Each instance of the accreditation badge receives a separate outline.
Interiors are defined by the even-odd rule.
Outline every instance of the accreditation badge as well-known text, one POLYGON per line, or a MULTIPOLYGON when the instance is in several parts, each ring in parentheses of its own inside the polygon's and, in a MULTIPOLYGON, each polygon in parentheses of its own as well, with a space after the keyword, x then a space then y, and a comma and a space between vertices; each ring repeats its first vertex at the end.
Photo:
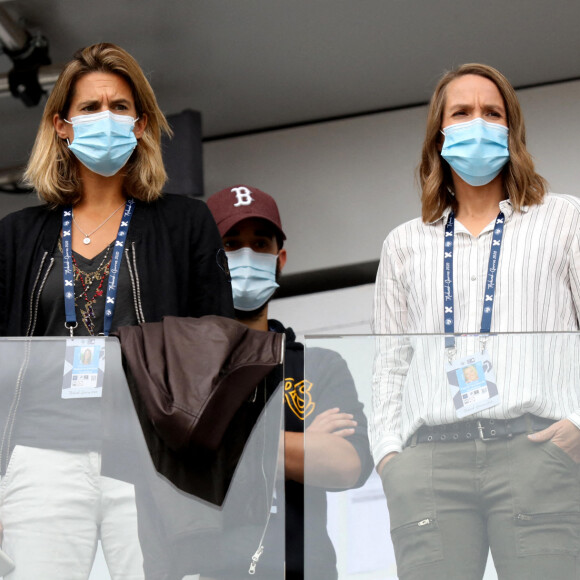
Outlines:
POLYGON ((481 354, 476 354, 460 359, 448 362, 445 366, 452 399, 458 417, 462 418, 499 404, 500 400, 493 366, 488 352, 484 350, 481 354))
POLYGON ((101 397, 105 365, 105 338, 89 337, 91 338, 76 338, 68 339, 66 343, 65 363, 64 367, 62 391, 61 397, 64 399, 101 397))

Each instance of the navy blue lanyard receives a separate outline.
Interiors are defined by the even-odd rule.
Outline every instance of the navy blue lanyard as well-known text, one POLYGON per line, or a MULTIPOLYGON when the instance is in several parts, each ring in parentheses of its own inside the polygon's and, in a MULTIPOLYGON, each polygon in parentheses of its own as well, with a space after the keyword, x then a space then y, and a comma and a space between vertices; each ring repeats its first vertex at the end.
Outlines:
MULTIPOLYGON (((481 333, 486 334, 490 332, 496 285, 496 278, 503 235, 505 216, 500 210, 495 222, 489 259, 484 298, 484 302, 481 325, 481 333)), ((454 233, 455 219, 454 212, 451 212, 446 223, 444 242, 444 276, 443 280, 444 296, 444 323, 445 333, 454 334, 454 310, 453 271, 454 233)), ((445 348, 455 348, 455 338, 447 337, 445 341, 445 348)))
MULTIPOLYGON (((109 274, 105 304, 103 335, 108 336, 111 328, 115 305, 118 283, 118 276, 122 259, 125 242, 135 203, 133 199, 127 199, 125 207, 113 249, 109 274)), ((77 325, 74 291, 74 274, 72 256, 72 207, 63 210, 62 221, 63 274, 64 288, 65 316, 66 320, 65 325, 70 331, 71 337, 77 325)))

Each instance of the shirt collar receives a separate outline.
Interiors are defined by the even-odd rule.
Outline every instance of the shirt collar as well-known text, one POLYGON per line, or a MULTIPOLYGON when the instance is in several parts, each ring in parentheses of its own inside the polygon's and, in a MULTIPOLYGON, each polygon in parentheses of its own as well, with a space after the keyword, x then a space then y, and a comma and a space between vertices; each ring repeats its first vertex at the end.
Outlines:
POLYGON ((500 212, 501 210, 504 214, 506 222, 511 218, 514 212, 513 206, 510 200, 506 199, 507 200, 502 200, 499 204, 500 212))
MULTIPOLYGON (((504 199, 499 204, 499 208, 504 214, 506 221, 510 219, 515 211, 510 199, 504 199)), ((428 223, 428 225, 433 225, 440 221, 447 222, 448 217, 452 210, 451 206, 447 206, 442 213, 440 217, 428 223)), ((529 210, 529 206, 522 206, 520 211, 523 213, 527 213, 529 210)))
POLYGON ((446 224, 449 215, 453 209, 449 206, 447 206, 443 211, 440 217, 432 221, 428 222, 427 221, 427 225, 434 225, 440 221, 442 221, 443 220, 446 224))
MULTIPOLYGON (((506 221, 512 217, 515 211, 514 207, 509 199, 501 201, 499 205, 500 209, 505 215, 506 221)), ((528 212, 531 207, 527 205, 523 205, 520 209, 520 213, 524 214, 528 212)))

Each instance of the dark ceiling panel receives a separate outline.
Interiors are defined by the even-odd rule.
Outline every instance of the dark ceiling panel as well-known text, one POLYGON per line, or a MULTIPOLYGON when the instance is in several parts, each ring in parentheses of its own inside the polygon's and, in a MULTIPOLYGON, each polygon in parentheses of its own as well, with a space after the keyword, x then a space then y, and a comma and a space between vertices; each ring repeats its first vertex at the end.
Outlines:
MULTIPOLYGON (((78 47, 100 41, 113 41, 123 46, 138 59, 151 80, 163 109, 170 114, 189 108, 202 111, 204 135, 209 137, 270 128, 415 104, 426 101, 441 72, 465 61, 488 62, 503 71, 517 87, 580 77, 580 36, 577 31, 580 20, 580 2, 574 0, 547 2, 543 0, 437 0, 292 0, 226 0, 171 2, 164 0, 103 0, 92 4, 69 0, 23 0, 2 3, 22 16, 27 27, 40 30, 48 38, 53 62, 65 62, 78 47)), ((40 109, 28 109, 8 96, 0 99, 0 168, 25 161, 40 117, 40 109)), ((6 72, 11 65, 6 57, 0 57, 0 72, 6 72)))

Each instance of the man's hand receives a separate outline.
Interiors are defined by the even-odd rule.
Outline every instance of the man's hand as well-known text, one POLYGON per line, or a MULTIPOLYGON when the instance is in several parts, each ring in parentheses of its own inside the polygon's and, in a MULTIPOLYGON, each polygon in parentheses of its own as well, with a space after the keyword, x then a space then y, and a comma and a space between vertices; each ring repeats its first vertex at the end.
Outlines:
POLYGON ((329 433, 341 437, 348 437, 354 433, 357 422, 353 419, 353 415, 348 413, 341 413, 339 408, 331 408, 321 413, 314 418, 312 422, 306 430, 309 433, 329 433))
POLYGON ((572 422, 567 419, 562 419, 543 430, 533 434, 528 435, 529 439, 534 442, 539 443, 550 440, 568 454, 575 462, 580 464, 580 430, 572 422))
POLYGON ((355 448, 349 441, 349 437, 354 434, 357 423, 353 418, 353 414, 341 412, 339 408, 335 407, 327 410, 316 416, 304 433, 298 432, 285 432, 285 467, 286 477, 304 484, 304 462, 305 450, 308 455, 308 484, 331 489, 335 488, 339 489, 350 487, 356 483, 361 471, 361 462, 355 448))
POLYGON ((382 476, 382 472, 384 467, 388 462, 389 461, 397 455, 398 455, 398 452, 392 452, 383 457, 383 458, 379 463, 376 469, 379 476, 382 476))

